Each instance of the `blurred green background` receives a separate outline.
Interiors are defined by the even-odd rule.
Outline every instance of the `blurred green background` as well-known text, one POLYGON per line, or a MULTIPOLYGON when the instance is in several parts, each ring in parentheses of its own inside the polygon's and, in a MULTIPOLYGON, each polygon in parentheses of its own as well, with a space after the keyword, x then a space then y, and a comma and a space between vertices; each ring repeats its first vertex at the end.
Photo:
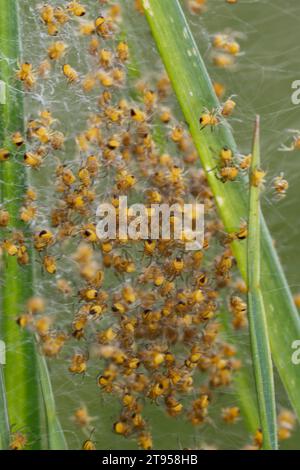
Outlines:
MULTIPOLYGON (((298 172, 300 152, 278 152, 281 143, 289 144, 293 139, 286 129, 300 129, 300 107, 291 103, 291 83, 300 78, 299 59, 298 52, 300 48, 300 30, 299 26, 300 4, 298 0, 238 0, 238 5, 229 5, 223 0, 207 0, 208 11, 200 17, 187 12, 189 22, 212 78, 226 84, 226 96, 236 95, 237 109, 231 122, 241 152, 250 152, 254 115, 260 113, 262 121, 262 154, 263 166, 268 172, 268 182, 283 171, 290 184, 287 197, 279 203, 275 200, 269 182, 264 193, 263 208, 286 272, 293 293, 300 291, 299 269, 300 253, 298 246, 300 226, 298 211, 300 188, 298 172), (242 33, 238 39, 242 51, 233 70, 219 70, 212 65, 210 41, 213 34, 227 30, 242 33)), ((49 364, 59 414, 70 448, 80 448, 86 436, 76 428, 71 418, 76 408, 82 403, 87 405, 90 415, 96 417, 94 423, 96 430, 93 436, 98 449, 136 448, 136 442, 112 434, 112 425, 117 415, 118 406, 112 397, 101 395, 95 383, 98 370, 91 368, 85 377, 70 377, 64 355, 49 364)), ((220 407, 237 402, 233 391, 217 391, 218 398, 212 405, 211 420, 205 426, 195 429, 181 419, 168 418, 156 404, 148 405, 147 412, 153 425, 154 446, 158 449, 198 448, 206 444, 222 448, 238 448, 250 442, 250 437, 240 424, 232 426, 220 425, 220 420, 216 418, 220 413, 220 407)), ((82 94, 72 96, 64 84, 54 77, 51 87, 43 89, 41 96, 33 96, 27 103, 28 115, 32 114, 35 105, 46 105, 49 100, 71 139, 67 143, 67 150, 71 156, 74 149, 72 142, 72 133, 85 124, 85 118, 90 113, 89 102, 83 102, 82 94), (80 116, 70 120, 69 116, 78 109, 80 104, 80 116)), ((125 25, 130 41, 140 48, 136 52, 140 67, 148 80, 155 79, 162 70, 161 64, 144 18, 128 10, 130 21, 125 25)), ((24 59, 39 63, 46 49, 47 35, 41 32, 41 26, 34 9, 40 2, 25 0, 22 4, 24 59)), ((85 68, 88 64, 80 52, 80 41, 80 37, 74 47, 74 59, 78 69, 85 68)), ((38 182, 45 185, 41 193, 42 200, 49 205, 49 181, 46 175, 35 177, 38 182)), ((300 435, 299 428, 291 440, 283 444, 282 448, 300 448, 300 435)), ((59 309, 65 316, 73 306, 62 302, 57 306, 56 301, 49 299, 52 310, 59 309)), ((41 279, 39 285, 41 293, 51 290, 51 283, 41 279)), ((277 396, 279 405, 286 406, 286 399, 278 385, 277 396)), ((96 3, 90 0, 83 3, 92 8, 96 3)), ((128 9, 131 9, 132 1, 128 0, 128 9)), ((182 0, 182 6, 186 8, 186 2, 182 0)))

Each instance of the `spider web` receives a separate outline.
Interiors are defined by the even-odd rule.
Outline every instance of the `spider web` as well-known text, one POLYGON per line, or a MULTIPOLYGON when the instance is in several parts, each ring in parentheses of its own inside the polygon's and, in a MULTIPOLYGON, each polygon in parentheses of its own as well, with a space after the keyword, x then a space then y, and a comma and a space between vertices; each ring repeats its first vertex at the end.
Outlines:
MULTIPOLYGON (((264 212, 283 262, 289 283, 293 292, 300 290, 299 270, 300 252, 297 248, 299 225, 297 216, 300 193, 297 170, 299 155, 295 152, 279 152, 280 145, 292 142, 292 136, 287 129, 300 129, 300 123, 297 106, 291 103, 291 83, 299 78, 298 53, 300 46, 300 31, 298 25, 300 6, 298 0, 238 0, 238 5, 227 5, 224 0, 207 0, 207 12, 200 16, 191 14, 186 7, 186 2, 182 0, 190 25, 213 79, 226 85, 226 96, 236 95, 237 109, 230 121, 241 152, 250 153, 254 116, 260 114, 262 122, 262 153, 263 167, 268 171, 268 179, 263 197, 264 201, 264 212), (211 60, 213 34, 226 31, 235 32, 242 49, 232 69, 221 70, 214 67, 211 60), (290 185, 287 197, 279 202, 274 197, 270 181, 283 172, 290 185)), ((84 378, 70 377, 64 355, 49 365, 59 414, 70 448, 80 448, 85 435, 73 425, 72 414, 81 403, 87 404, 90 414, 95 417, 95 440, 99 449, 136 448, 136 442, 119 438, 110 431, 118 406, 114 399, 100 395, 95 385, 96 365, 84 378)), ((39 109, 51 109, 55 118, 59 119, 61 129, 67 137, 62 158, 65 165, 81 161, 74 142, 75 135, 85 128, 86 120, 95 107, 96 94, 85 94, 80 87, 70 87, 61 78, 61 64, 57 63, 52 69, 50 77, 46 80, 39 80, 37 90, 25 95, 26 119, 35 118, 39 109)), ((209 423, 197 431, 179 419, 172 421, 154 404, 148 409, 153 424, 156 447, 181 448, 198 448, 206 444, 224 448, 238 448, 245 444, 249 438, 240 425, 219 427, 213 416, 209 423)), ((48 36, 37 14, 38 0, 26 0, 21 2, 23 59, 32 63, 34 68, 38 67, 47 55, 47 46, 54 40, 48 36)), ((163 69, 145 22, 137 14, 131 21, 127 31, 128 39, 133 35, 140 37, 141 54, 138 65, 146 80, 151 83, 163 69)), ((58 161, 49 157, 47 161, 47 169, 32 175, 32 185, 38 189, 39 215, 33 226, 34 229, 47 223, 50 211, 56 200, 49 177, 55 170, 58 161)), ((68 59, 82 75, 90 69, 90 58, 83 52, 85 44, 84 39, 76 33, 73 22, 65 25, 57 40, 61 40, 69 44, 68 59)), ((48 310, 60 318, 64 318, 74 311, 75 303, 72 299, 57 301, 54 294, 53 282, 39 273, 38 293, 47 297, 48 310)), ((221 407, 236 401, 233 391, 218 392, 219 404, 215 404, 215 415, 219 413, 221 407)), ((61 254, 65 262, 64 276, 72 279, 72 266, 67 255, 61 254)), ((94 0, 81 1, 92 11, 100 11, 99 1, 94 0)), ((172 97, 172 104, 181 120, 180 112, 172 97)), ((64 2, 50 0, 47 4, 60 5, 64 2)), ((286 403, 282 394, 282 405, 286 403)), ((293 440, 288 443, 292 448, 293 440)))

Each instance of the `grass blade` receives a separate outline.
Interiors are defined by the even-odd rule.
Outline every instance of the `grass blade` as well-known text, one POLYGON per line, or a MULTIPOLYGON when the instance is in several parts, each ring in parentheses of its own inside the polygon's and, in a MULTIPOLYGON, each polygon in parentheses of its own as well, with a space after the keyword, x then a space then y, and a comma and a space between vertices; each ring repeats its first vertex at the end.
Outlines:
POLYGON ((51 383, 47 365, 45 357, 39 354, 37 354, 38 369, 46 415, 47 425, 48 442, 50 450, 67 450, 67 445, 63 431, 59 420, 57 416, 55 404, 55 400, 53 395, 51 383))
POLYGON ((260 250, 260 184, 255 184, 255 173, 260 170, 260 138, 259 117, 257 117, 256 122, 253 146, 250 182, 248 236, 247 251, 248 259, 248 312, 250 335, 254 372, 260 417, 261 427, 263 435, 263 449, 268 450, 276 450, 278 447, 277 441, 276 418, 276 411, 273 370, 266 318, 263 298, 260 286, 260 261, 261 257, 260 250))
MULTIPOLYGON (((204 109, 217 109, 220 104, 216 96, 204 63, 192 35, 178 0, 143 0, 146 15, 153 35, 171 81, 200 157, 202 164, 215 197, 219 212, 227 231, 231 232, 236 230, 240 225, 242 219, 246 220, 248 216, 248 203, 246 182, 241 178, 233 184, 225 184, 220 181, 213 170, 216 166, 215 156, 219 154, 221 148, 227 146, 236 152, 236 146, 229 125, 221 123, 213 133, 210 128, 200 131, 199 118, 204 109)), ((292 350, 291 346, 294 340, 300 337, 300 321, 286 280, 264 220, 262 219, 261 223, 262 231, 261 245, 262 263, 262 276, 261 285, 269 330, 269 334, 273 358, 292 405, 300 418, 300 401, 299 397, 300 381, 300 375, 297 370, 297 366, 292 364, 291 357, 292 350)), ((234 242, 232 247, 242 275, 247 281, 247 257, 246 244, 242 242, 234 242)))
POLYGON ((8 413, 6 395, 5 382, 3 370, 3 365, 4 364, 0 363, 0 450, 8 449, 9 445, 10 437, 10 427, 8 413))

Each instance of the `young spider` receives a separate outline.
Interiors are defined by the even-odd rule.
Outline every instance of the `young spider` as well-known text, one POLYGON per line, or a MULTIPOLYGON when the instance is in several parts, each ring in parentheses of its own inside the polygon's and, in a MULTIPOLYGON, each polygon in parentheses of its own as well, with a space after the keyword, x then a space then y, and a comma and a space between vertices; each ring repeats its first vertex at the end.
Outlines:
POLYGON ((279 173, 281 174, 273 179, 273 184, 272 186, 276 193, 277 198, 281 198, 285 197, 286 193, 286 192, 288 189, 289 185, 288 181, 284 178, 284 174, 283 173, 279 173))
POLYGON ((231 182, 236 180, 239 174, 239 167, 231 163, 230 164, 223 166, 220 170, 216 172, 216 177, 223 183, 227 183, 225 182, 231 181, 231 182))
POLYGON ((96 446, 94 441, 92 440, 92 436, 95 430, 96 429, 93 429, 90 434, 90 437, 83 442, 82 446, 82 450, 89 451, 91 451, 96 450, 96 446))
POLYGON ((287 146, 283 144, 279 148, 278 150, 281 151, 289 151, 300 150, 300 132, 299 130, 289 129, 288 132, 293 134, 293 141, 290 146, 287 146))
POLYGON ((227 117, 231 116, 236 106, 236 102, 232 99, 234 95, 231 95, 223 104, 222 102, 221 108, 219 112, 222 116, 227 117))
POLYGON ((211 130, 220 123, 220 119, 218 115, 218 111, 214 108, 210 111, 206 108, 204 108, 204 112, 202 114, 199 119, 199 122, 201 126, 200 130, 203 130, 205 127, 210 126, 211 130))

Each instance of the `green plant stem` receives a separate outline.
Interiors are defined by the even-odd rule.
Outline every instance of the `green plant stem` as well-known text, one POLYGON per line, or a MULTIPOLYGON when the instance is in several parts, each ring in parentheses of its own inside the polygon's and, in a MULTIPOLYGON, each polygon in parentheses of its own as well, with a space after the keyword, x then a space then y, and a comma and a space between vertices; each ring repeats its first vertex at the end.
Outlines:
MULTIPOLYGON (((5 366, 5 375, 6 391, 11 431, 22 430, 25 434, 29 433, 34 448, 39 448, 39 398, 33 337, 16 324, 17 315, 24 312, 27 299, 32 295, 32 278, 31 265, 19 266, 16 257, 4 255, 2 260, 1 291, 2 302, 1 329, 1 339, 5 341, 7 352, 7 361, 5 366)), ((10 214, 9 226, 4 236, 9 237, 15 230, 23 230, 26 236, 25 228, 18 217, 26 185, 26 175, 23 167, 18 158, 18 153, 11 143, 10 138, 11 134, 17 131, 24 132, 22 91, 15 78, 15 73, 20 55, 17 2, 13 0, 0 0, 0 79, 4 82, 6 89, 6 103, 0 105, 1 127, 1 147, 7 148, 11 153, 9 161, 1 162, 1 202, 3 206, 10 214)))
POLYGON ((248 261, 248 312, 250 335, 254 372, 260 417, 261 427, 263 435, 263 450, 276 450, 278 447, 277 438, 276 411, 273 370, 266 317, 262 293, 260 286, 260 262, 261 258, 260 249, 260 185, 253 184, 252 179, 254 179, 255 172, 260 170, 260 137, 259 116, 256 121, 252 155, 252 159, 250 180, 249 211, 247 251, 248 261))
MULTIPOLYGON (((233 183, 222 183, 217 177, 215 169, 220 151, 226 145, 236 153, 237 148, 229 125, 224 121, 213 130, 209 128, 200 130, 199 119, 205 108, 211 111, 219 108, 220 104, 216 96, 209 76, 178 0, 143 0, 146 16, 159 51, 171 81, 200 157, 202 164, 215 197, 217 206, 227 232, 236 231, 242 220, 248 218, 248 207, 247 186, 244 178, 240 177, 233 183)), ((262 217, 261 225, 262 229, 262 257, 262 276, 261 285, 266 312, 272 353, 274 361, 291 402, 300 418, 300 374, 291 360, 291 345, 295 338, 300 338, 300 321, 285 277, 266 225, 262 217)), ((233 242, 232 247, 242 276, 247 282, 247 254, 245 242, 233 242)))
MULTIPOLYGON (((250 344, 245 345, 245 337, 240 337, 237 335, 232 336, 232 329, 228 312, 222 311, 220 316, 226 338, 230 338, 230 342, 234 344, 238 352, 238 358, 242 360, 243 366, 238 372, 234 374, 234 384, 238 400, 239 400, 239 406, 246 426, 249 431, 253 433, 259 428, 260 424, 259 414, 254 386, 254 376, 252 377, 249 373, 247 366, 249 362, 250 350, 250 344)), ((251 367, 250 363, 249 367, 251 367)))

